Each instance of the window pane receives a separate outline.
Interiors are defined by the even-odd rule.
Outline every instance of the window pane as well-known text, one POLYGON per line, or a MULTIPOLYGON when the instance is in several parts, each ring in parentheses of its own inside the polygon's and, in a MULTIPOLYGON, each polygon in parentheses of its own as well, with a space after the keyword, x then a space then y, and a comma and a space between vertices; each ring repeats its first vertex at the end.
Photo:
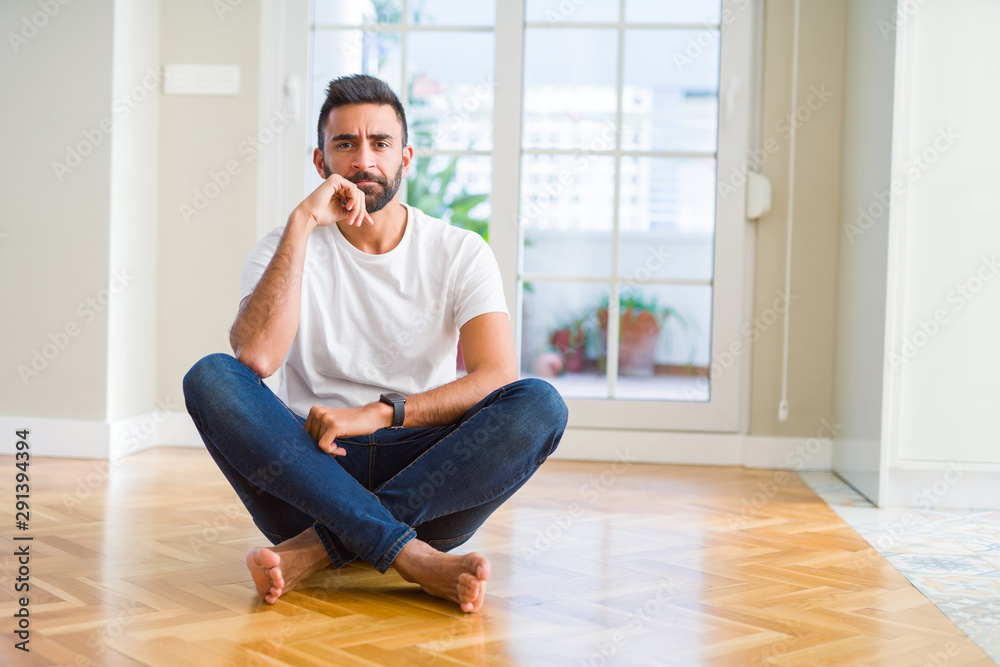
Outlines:
MULTIPOLYGON (((618 378, 614 398, 625 399, 696 401, 709 401, 708 373, 710 358, 712 288, 708 286, 647 285, 621 287, 620 307, 618 378)), ((605 312, 598 314, 598 328, 602 339, 606 336, 607 316, 605 312)))
POLYGON ((524 83, 522 146, 526 148, 573 148, 595 150, 609 150, 615 148, 615 130, 617 99, 617 31, 609 29, 560 29, 534 28, 525 30, 524 83))
POLYGON ((715 152, 717 143, 718 88, 719 68, 719 32, 715 30, 637 30, 625 30, 625 49, 623 107, 623 149, 695 150, 715 152), (707 45, 700 52, 688 51, 688 39, 698 39, 700 34, 707 45))
POLYGON ((521 356, 521 377, 542 377, 552 383, 564 397, 585 398, 607 398, 608 392, 606 373, 598 361, 606 357, 606 348, 600 348, 601 340, 597 333, 596 318, 597 308, 608 293, 608 285, 598 283, 552 281, 535 281, 524 284, 523 293, 521 356))
POLYGON ((495 88, 493 84, 494 38, 493 33, 461 33, 411 32, 408 36, 408 58, 409 94, 407 118, 410 129, 410 141, 413 145, 438 149, 467 149, 488 150, 492 149, 492 116, 495 88), (463 58, 455 58, 455 53, 463 53, 463 58))
POLYGON ((430 25, 493 26, 495 22, 495 3, 491 1, 478 0, 474 1, 464 0, 409 0, 410 20, 413 24, 430 25))
POLYGON ((588 0, 584 2, 568 0, 526 0, 526 20, 532 22, 547 22, 551 25, 557 25, 562 22, 618 22, 620 0, 588 0))
POLYGON ((487 156, 439 156, 417 158, 412 162, 406 181, 405 200, 411 205, 434 217, 440 218, 454 225, 475 231, 486 239, 490 212, 489 196, 492 174, 491 159, 487 156))
POLYGON ((398 96, 401 73, 400 33, 396 32, 376 32, 357 30, 315 30, 313 43, 310 115, 311 122, 318 122, 319 113, 326 96, 326 87, 333 78, 358 73, 370 74, 386 81, 398 96))
POLYGON ((397 24, 401 22, 402 10, 402 0, 315 0, 314 7, 314 22, 318 24, 361 25, 377 23, 386 24, 397 24))
POLYGON ((696 279, 711 280, 713 275, 716 163, 713 158, 639 158, 623 157, 621 165, 619 275, 627 280, 664 279, 696 279))
POLYGON ((522 158, 520 223, 524 238, 524 272, 559 275, 611 276, 611 234, 613 226, 613 207, 614 157, 555 155, 527 155, 522 158))
POLYGON ((626 0, 626 21, 640 23, 684 23, 719 24, 721 15, 721 0, 626 0))

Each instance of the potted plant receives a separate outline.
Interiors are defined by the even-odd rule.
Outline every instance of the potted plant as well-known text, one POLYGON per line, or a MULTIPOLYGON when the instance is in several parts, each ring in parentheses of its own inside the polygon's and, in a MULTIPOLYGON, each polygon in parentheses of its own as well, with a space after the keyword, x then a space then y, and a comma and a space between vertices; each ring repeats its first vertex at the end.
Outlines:
POLYGON ((585 355, 588 331, 588 325, 589 314, 585 314, 581 317, 576 319, 554 331, 550 337, 549 343, 561 355, 563 362, 562 372, 578 373, 583 372, 586 359, 585 355))
MULTIPOLYGON (((673 317, 687 330, 687 322, 675 309, 665 306, 659 306, 655 297, 647 298, 637 291, 630 291, 619 296, 619 333, 618 372, 620 376, 641 377, 652 377, 655 370, 655 357, 660 335, 668 318, 673 317)), ((599 366, 606 373, 607 330, 608 318, 608 300, 606 297, 596 313, 601 339, 599 366)))

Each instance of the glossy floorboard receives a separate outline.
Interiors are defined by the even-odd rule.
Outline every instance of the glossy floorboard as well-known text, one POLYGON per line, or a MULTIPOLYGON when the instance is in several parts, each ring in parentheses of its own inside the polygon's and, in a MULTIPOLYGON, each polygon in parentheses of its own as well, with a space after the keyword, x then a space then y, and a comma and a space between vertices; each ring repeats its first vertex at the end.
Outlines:
POLYGON ((1000 661, 1000 510, 905 507, 877 508, 831 473, 810 472, 801 474, 801 478, 838 514, 995 661, 1000 661))
MULTIPOLYGON (((272 606, 258 600, 242 559, 251 546, 267 544, 204 450, 159 448, 125 458, 109 474, 106 463, 58 459, 33 459, 30 528, 31 544, 30 655, 13 649, 15 558, 0 558, 0 617, 4 618, 0 662, 19 665, 527 665, 836 665, 949 666, 994 664, 951 622, 792 473, 726 468, 549 461, 460 551, 478 551, 492 559, 493 571, 483 612, 469 615, 403 581, 393 570, 383 576, 367 565, 321 571, 272 606)), ((3 473, 4 554, 13 553, 13 458, 0 457, 3 473)))

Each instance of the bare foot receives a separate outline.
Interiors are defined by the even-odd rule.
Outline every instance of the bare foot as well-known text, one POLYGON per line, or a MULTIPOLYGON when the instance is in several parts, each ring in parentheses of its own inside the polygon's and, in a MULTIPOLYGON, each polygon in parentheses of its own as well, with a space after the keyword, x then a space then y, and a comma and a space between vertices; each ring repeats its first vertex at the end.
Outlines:
POLYGON ((294 586, 317 570, 330 565, 330 560, 314 529, 308 528, 297 536, 270 548, 254 548, 247 554, 246 562, 258 593, 267 603, 272 604, 284 593, 290 591, 294 586))
POLYGON ((425 542, 413 538, 400 551, 393 562, 393 566, 406 581, 420 584, 421 588, 427 593, 459 604, 461 610, 467 612, 477 612, 483 605, 487 581, 490 575, 490 564, 488 559, 477 553, 462 555, 452 555, 438 551, 425 542))

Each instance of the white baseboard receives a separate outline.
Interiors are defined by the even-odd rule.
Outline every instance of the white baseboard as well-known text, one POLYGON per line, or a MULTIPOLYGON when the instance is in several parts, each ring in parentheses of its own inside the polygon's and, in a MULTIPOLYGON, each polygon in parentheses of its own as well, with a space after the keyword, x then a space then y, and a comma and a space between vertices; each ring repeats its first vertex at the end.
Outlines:
POLYGON ((830 471, 832 463, 832 441, 828 439, 760 436, 712 433, 640 431, 571 428, 566 431, 559 446, 550 458, 563 460, 614 461, 616 456, 628 454, 630 462, 732 466, 819 471, 830 471))
POLYGON ((889 468, 888 490, 888 506, 909 506, 924 508, 1000 509, 1000 470, 984 470, 979 466, 957 462, 942 463, 934 467, 924 465, 919 468, 889 468))
POLYGON ((0 416, 0 454, 14 454, 16 450, 16 431, 28 429, 31 456, 111 460, 159 446, 204 447, 203 443, 189 415, 182 411, 158 408, 151 412, 111 422, 96 420, 85 420, 0 416))
POLYGON ((16 431, 28 430, 29 453, 33 457, 38 456, 72 458, 108 459, 110 455, 111 428, 104 420, 62 419, 0 416, 0 454, 13 454, 17 451, 16 446, 17 440, 16 431))

